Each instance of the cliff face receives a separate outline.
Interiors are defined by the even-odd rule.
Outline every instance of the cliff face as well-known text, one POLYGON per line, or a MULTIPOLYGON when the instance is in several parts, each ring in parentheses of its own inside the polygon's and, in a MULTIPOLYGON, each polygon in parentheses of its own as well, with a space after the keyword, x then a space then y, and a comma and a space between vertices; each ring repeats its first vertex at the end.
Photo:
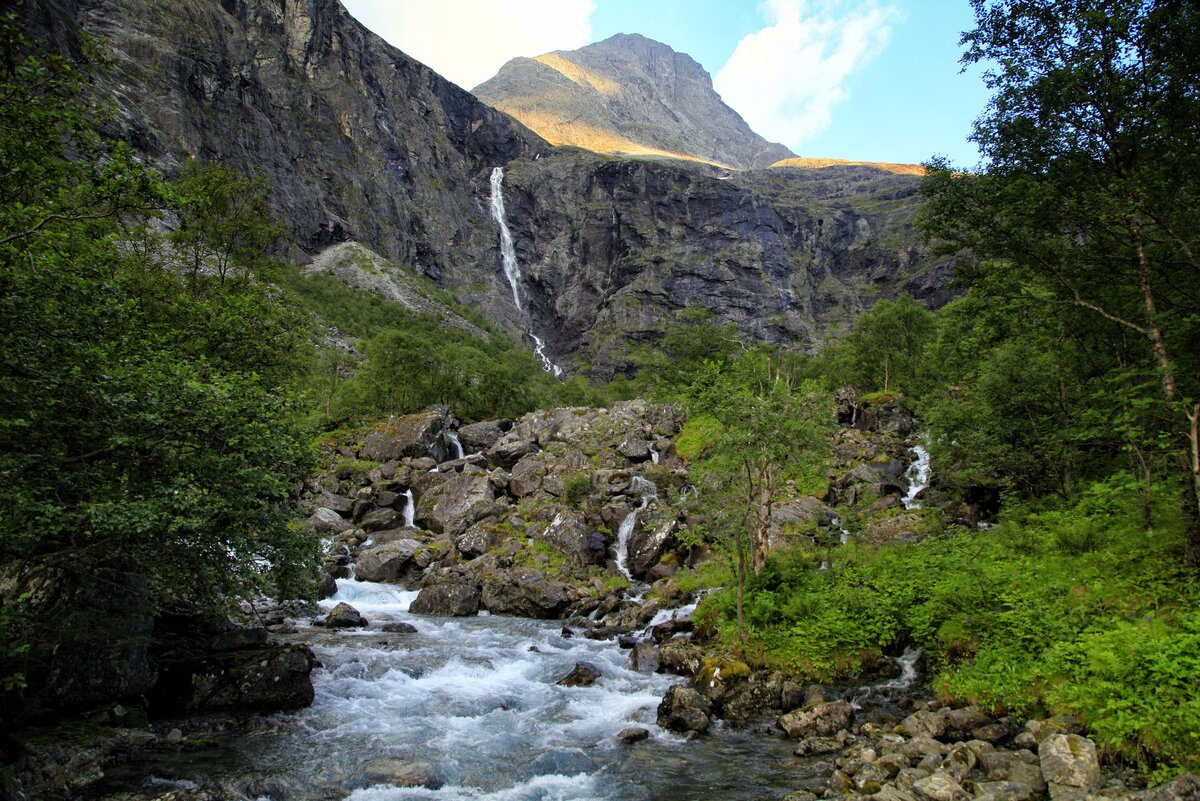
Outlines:
MULTIPOLYGON (((491 108, 370 34, 334 0, 43 0, 33 26, 68 47, 78 27, 102 38, 116 63, 98 80, 98 89, 117 103, 116 131, 169 173, 191 156, 265 174, 273 190, 274 211, 291 226, 293 256, 303 261, 335 244, 355 240, 433 280, 516 337, 530 325, 558 364, 602 377, 622 368, 625 347, 658 336, 675 310, 698 303, 759 340, 812 347, 877 299, 906 289, 936 305, 948 298, 939 285, 948 265, 930 260, 910 233, 917 179, 862 167, 757 170, 728 175, 722 169, 689 161, 616 159, 570 148, 553 148, 512 118, 491 108), (500 262, 497 227, 489 207, 491 170, 504 164, 507 217, 522 267, 528 319, 516 308, 500 262)), ((623 37, 658 58, 671 54, 674 76, 681 130, 688 130, 682 113, 696 95, 685 86, 709 81, 696 62, 640 37, 623 37)))
POLYGON ((624 353, 628 345, 656 339, 674 312, 693 304, 709 309, 721 323, 733 323, 754 340, 815 348, 824 337, 844 329, 853 317, 880 297, 906 291, 935 306, 951 297, 943 287, 951 262, 930 257, 910 229, 919 180, 868 168, 753 171, 724 180, 709 170, 646 161, 606 159, 577 151, 510 163, 505 180, 505 199, 524 275, 526 295, 535 330, 547 340, 551 354, 573 354, 575 367, 604 377, 625 367, 624 353))
POLYGON ((557 51, 533 58, 518 58, 507 63, 495 77, 472 90, 480 99, 516 117, 553 144, 576 145, 596 152, 671 156, 742 169, 764 167, 793 155, 781 144, 771 143, 754 133, 740 116, 720 99, 707 72, 692 58, 654 40, 637 35, 621 34, 574 51, 557 51))
POLYGON ((502 279, 492 267, 496 233, 485 203, 491 167, 549 150, 547 144, 510 117, 487 106, 370 33, 333 0, 54 0, 42 8, 55 26, 73 18, 80 28, 102 39, 115 64, 100 80, 102 94, 113 97, 119 109, 119 133, 169 173, 188 157, 219 161, 245 171, 262 170, 272 187, 274 211, 289 223, 297 256, 346 240, 364 241, 389 258, 442 282, 477 287, 471 298, 500 322, 516 314, 488 299, 503 298, 502 279))

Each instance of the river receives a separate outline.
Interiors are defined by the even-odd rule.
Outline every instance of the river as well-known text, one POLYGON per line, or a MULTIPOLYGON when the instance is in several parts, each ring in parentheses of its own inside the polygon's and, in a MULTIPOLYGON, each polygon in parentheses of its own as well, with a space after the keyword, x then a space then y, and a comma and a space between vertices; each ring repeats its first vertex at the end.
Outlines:
POLYGON ((216 747, 139 768, 141 777, 152 771, 158 786, 218 785, 251 798, 317 800, 469 799, 483 801, 537 801, 599 799, 650 801, 777 799, 799 787, 821 785, 812 760, 792 757, 792 744, 761 726, 741 729, 720 726, 694 742, 655 726, 656 709, 663 692, 681 677, 634 672, 628 668, 628 653, 613 642, 563 636, 561 622, 498 617, 440 618, 413 616, 406 610, 415 593, 392 586, 341 580, 338 595, 322 603, 327 608, 345 599, 375 623, 370 629, 346 632, 303 626, 294 637, 309 644, 323 666, 314 672, 315 702, 307 709, 262 719, 257 725, 218 738, 216 747), (377 767, 389 757, 400 763, 420 762, 444 784, 439 788, 400 788, 380 783, 377 767), (556 685, 580 661, 595 665, 602 677, 591 688, 556 685), (650 738, 627 746, 617 742, 617 733, 632 726, 649 729, 650 738), (418 633, 385 633, 378 626, 389 619, 411 623, 418 633))

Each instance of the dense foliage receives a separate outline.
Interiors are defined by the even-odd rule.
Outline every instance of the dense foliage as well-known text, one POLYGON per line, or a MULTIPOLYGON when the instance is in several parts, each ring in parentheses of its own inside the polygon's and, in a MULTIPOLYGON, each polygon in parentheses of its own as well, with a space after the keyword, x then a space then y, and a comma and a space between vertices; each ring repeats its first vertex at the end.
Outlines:
MULTIPOLYGON (((146 576, 146 608, 204 608, 272 586, 286 593, 302 592, 311 580, 314 544, 288 526, 298 482, 308 467, 301 431, 293 424, 291 383, 300 364, 303 323, 264 276, 262 249, 279 234, 260 214, 259 184, 222 170, 188 165, 179 180, 167 185, 122 146, 98 137, 94 110, 83 99, 83 79, 72 64, 32 50, 17 33, 11 16, 0 23, 0 159, 4 172, 0 201, 0 313, 5 325, 0 347, 0 472, 6 489, 0 498, 0 562, 6 565, 5 592, 21 585, 20 572, 46 562, 64 565, 85 576, 91 567, 124 560, 146 576), (150 231, 148 221, 164 209, 175 213, 181 231, 205 231, 203 238, 166 240, 150 231), (243 206, 215 208, 208 202, 215 191, 239 199, 243 206)), ((21 613, 7 608, 0 620, 14 626, 21 613)))

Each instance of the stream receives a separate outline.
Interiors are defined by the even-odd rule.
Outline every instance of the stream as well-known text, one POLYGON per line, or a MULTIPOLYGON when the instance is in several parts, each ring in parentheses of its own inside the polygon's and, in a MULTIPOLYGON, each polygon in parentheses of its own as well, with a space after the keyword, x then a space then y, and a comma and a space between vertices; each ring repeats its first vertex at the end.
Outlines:
POLYGON ((416 593, 391 585, 341 580, 338 594, 322 603, 327 610, 341 600, 352 604, 373 622, 372 628, 350 632, 303 627, 292 637, 308 643, 323 666, 313 673, 316 696, 311 708, 268 717, 249 730, 220 736, 217 749, 163 756, 163 762, 138 768, 143 790, 200 783, 262 799, 382 801, 396 799, 475 799, 491 801, 537 801, 597 799, 684 801, 704 799, 777 799, 799 787, 824 785, 811 760, 792 757, 794 744, 760 726, 738 729, 718 725, 693 742, 655 725, 657 705, 666 689, 681 677, 633 672, 628 666, 628 653, 613 642, 563 636, 561 622, 491 616, 440 618, 413 616, 406 611, 416 593), (400 763, 424 763, 443 785, 439 789, 393 787, 378 775, 378 765, 389 757, 400 763), (602 676, 591 688, 556 685, 579 662, 589 662, 602 676), (618 742, 615 735, 630 726, 649 729, 650 738, 627 746, 618 742), (419 630, 414 634, 387 634, 378 627, 388 620, 409 622, 419 630))

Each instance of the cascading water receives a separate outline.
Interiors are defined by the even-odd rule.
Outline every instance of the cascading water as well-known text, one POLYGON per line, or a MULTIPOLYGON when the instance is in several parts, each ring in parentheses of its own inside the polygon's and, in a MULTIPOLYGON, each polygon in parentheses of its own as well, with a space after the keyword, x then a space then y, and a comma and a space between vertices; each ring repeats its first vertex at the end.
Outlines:
POLYGON ((627 653, 611 642, 562 637, 561 622, 499 617, 419 617, 406 611, 417 593, 394 585, 339 580, 338 593, 320 604, 326 610, 345 600, 373 621, 370 628, 338 632, 306 626, 292 637, 310 644, 321 666, 313 675, 316 697, 310 708, 270 717, 250 731, 238 730, 215 736, 203 752, 165 752, 159 762, 122 765, 108 774, 131 784, 150 781, 189 782, 222 788, 222 796, 313 801, 407 801, 411 799, 466 799, 470 801, 698 801, 715 797, 737 801, 781 796, 803 782, 821 783, 816 770, 791 758, 794 744, 783 738, 765 738, 755 730, 717 728, 693 743, 654 724, 661 694, 680 678, 662 674, 641 674, 628 668, 627 653), (602 677, 591 687, 564 687, 557 684, 580 660, 592 663, 602 677), (631 747, 618 744, 616 733, 632 725, 649 729, 650 738, 631 747), (390 620, 415 625, 417 633, 390 634, 379 627, 390 620), (429 776, 428 787, 397 787, 405 776, 429 776))
POLYGON ((415 500, 411 488, 405 491, 404 495, 406 499, 406 504, 404 508, 403 515, 404 527, 414 527, 415 511, 415 500))
POLYGON ((623 575, 632 583, 636 583, 628 567, 628 544, 636 524, 639 513, 646 509, 651 501, 657 499, 657 488, 653 483, 640 476, 634 476, 631 481, 629 492, 640 496, 641 500, 639 506, 634 509, 625 517, 620 525, 615 546, 616 565, 619 572, 623 575))
POLYGON ((454 450, 454 459, 461 459, 465 457, 464 449, 460 440, 456 432, 445 430, 443 435, 447 442, 451 445, 454 450))
POLYGON ((495 167, 490 176, 491 195, 491 211, 500 231, 500 245, 503 269, 511 289, 515 306, 526 318, 530 326, 527 332, 534 343, 534 352, 542 360, 544 371, 553 373, 557 377, 562 377, 563 371, 545 352, 545 343, 532 329, 532 323, 521 299, 520 290, 521 273, 511 233, 507 225, 505 207, 502 188, 504 174, 502 167, 495 167))
POLYGON ((930 463, 930 453, 920 444, 915 444, 911 450, 915 458, 905 475, 909 485, 908 493, 900 500, 905 509, 921 509, 921 503, 915 499, 928 485, 931 470, 930 463))
POLYGON ((910 688, 916 680, 917 676, 916 664, 922 653, 919 647, 909 647, 896 660, 901 669, 901 675, 884 682, 859 688, 850 701, 857 710, 869 704, 884 705, 891 703, 896 696, 910 688))

